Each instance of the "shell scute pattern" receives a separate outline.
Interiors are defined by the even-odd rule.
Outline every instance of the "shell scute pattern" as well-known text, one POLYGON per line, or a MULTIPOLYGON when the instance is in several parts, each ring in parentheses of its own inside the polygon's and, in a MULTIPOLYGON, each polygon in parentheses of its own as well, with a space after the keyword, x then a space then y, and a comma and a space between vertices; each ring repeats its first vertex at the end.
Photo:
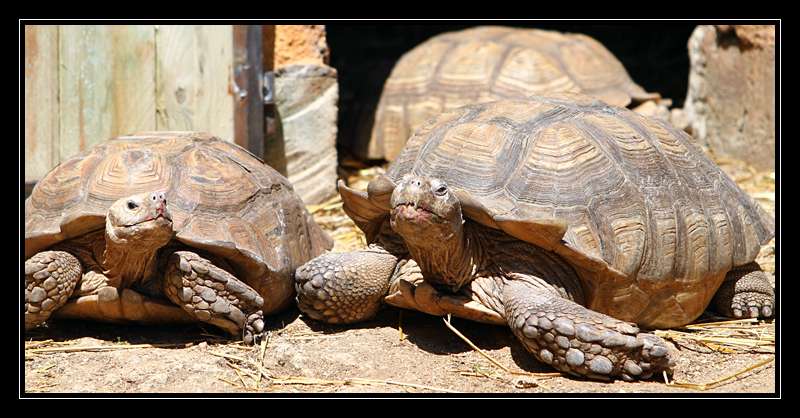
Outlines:
POLYGON ((146 132, 139 134, 111 139, 66 161, 54 169, 39 182, 26 202, 26 257, 58 242, 104 227, 105 214, 112 203, 122 197, 141 192, 160 189, 166 191, 177 239, 189 245, 214 252, 249 270, 255 276, 267 268, 272 271, 287 272, 332 244, 310 219, 302 202, 286 179, 245 150, 207 134, 191 132, 146 132))
POLYGON ((473 105, 443 115, 416 135, 386 174, 395 183, 408 172, 444 179, 452 189, 480 202, 492 216, 535 223, 537 219, 563 219, 569 226, 556 251, 586 273, 591 303, 602 304, 602 311, 625 318, 661 314, 658 309, 674 309, 675 317, 690 316, 710 298, 729 269, 754 261, 760 247, 774 235, 774 221, 691 142, 691 138, 664 123, 594 101, 576 102, 554 98, 537 97, 522 101, 509 100, 473 105), (664 297, 657 307, 647 305, 671 288, 675 297, 664 297), (620 309, 620 301, 640 307, 620 309), (598 269, 597 260, 607 267, 598 269))
POLYGON ((469 104, 504 99, 517 99, 540 94, 580 93, 598 97, 614 105, 625 106, 635 100, 648 100, 659 95, 646 92, 631 80, 621 63, 597 41, 587 36, 539 30, 490 26, 474 28, 438 35, 419 45, 401 57, 386 82, 377 109, 370 142, 366 157, 396 159, 408 138, 429 117, 469 104))

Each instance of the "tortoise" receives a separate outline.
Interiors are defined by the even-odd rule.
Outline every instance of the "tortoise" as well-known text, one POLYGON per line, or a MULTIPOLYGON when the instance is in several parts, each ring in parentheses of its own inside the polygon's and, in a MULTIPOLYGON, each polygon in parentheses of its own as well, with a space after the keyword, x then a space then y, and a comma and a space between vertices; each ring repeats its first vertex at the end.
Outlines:
POLYGON ((618 106, 637 105, 643 103, 660 103, 653 112, 661 110, 660 94, 647 92, 632 80, 621 63, 600 43, 587 35, 543 30, 492 26, 482 26, 438 35, 414 48, 400 58, 386 81, 375 114, 369 143, 355 144, 354 151, 360 158, 394 160, 414 130, 436 114, 468 104, 503 99, 521 99, 535 94, 568 93, 582 93, 618 106))
POLYGON ((121 323, 128 322, 145 324, 207 322, 248 343, 256 342, 264 330, 263 316, 293 304, 294 288, 292 282, 296 267, 332 247, 332 240, 316 225, 287 179, 239 146, 201 132, 147 132, 110 139, 61 163, 38 182, 25 202, 25 329, 33 329, 51 316, 121 323))
POLYGON ((299 308, 309 317, 330 323, 352 323, 372 318, 383 302, 439 316, 449 314, 480 322, 506 325, 536 359, 566 373, 598 379, 644 379, 673 367, 676 353, 663 339, 641 329, 677 327, 694 321, 709 306, 730 317, 771 317, 774 310, 774 290, 755 259, 761 246, 774 237, 774 220, 691 142, 691 137, 666 122, 583 96, 551 97, 536 96, 526 100, 507 100, 469 105, 437 116, 413 135, 396 161, 369 183, 365 193, 338 183, 345 210, 367 237, 369 247, 355 252, 323 254, 298 268, 295 276, 299 308))

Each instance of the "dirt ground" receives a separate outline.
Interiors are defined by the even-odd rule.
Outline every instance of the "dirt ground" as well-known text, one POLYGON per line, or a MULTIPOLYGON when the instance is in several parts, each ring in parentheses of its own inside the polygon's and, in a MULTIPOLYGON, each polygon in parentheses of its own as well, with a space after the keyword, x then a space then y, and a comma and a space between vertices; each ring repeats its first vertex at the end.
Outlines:
MULTIPOLYGON (((24 362, 24 393, 151 393, 155 392, 186 393, 350 393, 383 392, 402 394, 456 392, 487 393, 697 393, 776 393, 775 324, 771 321, 740 322, 669 331, 665 335, 678 345, 679 358, 667 385, 661 375, 648 382, 592 382, 555 373, 529 355, 506 327, 485 325, 454 318, 451 324, 507 371, 478 353, 446 326, 442 318, 386 307, 375 319, 355 326, 330 326, 308 319, 295 308, 268 319, 268 336, 261 346, 249 347, 226 339, 219 330, 199 325, 168 327, 125 326, 58 320, 25 334, 24 353, 19 353, 24 362)), ((775 173, 759 173, 734 162, 720 162, 723 168, 774 215, 775 173)), ((317 219, 337 239, 336 251, 348 250, 364 243, 335 202, 311 208, 317 219)), ((775 271, 775 240, 763 248, 759 261, 769 274, 775 271)), ((374 170, 350 181, 360 188, 374 170)), ((700 321, 718 321, 718 318, 701 317, 700 321)))

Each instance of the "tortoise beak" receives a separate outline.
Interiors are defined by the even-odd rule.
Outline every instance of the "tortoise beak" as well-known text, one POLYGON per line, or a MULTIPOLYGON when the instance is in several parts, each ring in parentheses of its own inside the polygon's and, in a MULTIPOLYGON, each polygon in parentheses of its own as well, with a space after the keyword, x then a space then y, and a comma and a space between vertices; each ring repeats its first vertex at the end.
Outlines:
POLYGON ((154 217, 162 217, 168 220, 172 221, 172 217, 167 207, 166 201, 162 201, 156 208, 156 216, 154 217))

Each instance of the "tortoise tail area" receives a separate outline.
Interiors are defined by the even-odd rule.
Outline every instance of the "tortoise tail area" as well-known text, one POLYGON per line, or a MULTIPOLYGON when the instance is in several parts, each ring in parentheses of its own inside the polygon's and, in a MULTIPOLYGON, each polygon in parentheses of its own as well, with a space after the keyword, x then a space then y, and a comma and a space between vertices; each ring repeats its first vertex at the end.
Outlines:
POLYGON ((312 215, 307 212, 307 218, 308 232, 311 245, 311 257, 313 258, 333 248, 334 244, 333 240, 313 219, 312 215))
POLYGON ((756 211, 760 219, 761 224, 763 229, 763 234, 759 237, 762 245, 767 244, 775 235, 775 220, 773 216, 765 211, 757 202, 754 202, 754 206, 756 207, 756 211))

